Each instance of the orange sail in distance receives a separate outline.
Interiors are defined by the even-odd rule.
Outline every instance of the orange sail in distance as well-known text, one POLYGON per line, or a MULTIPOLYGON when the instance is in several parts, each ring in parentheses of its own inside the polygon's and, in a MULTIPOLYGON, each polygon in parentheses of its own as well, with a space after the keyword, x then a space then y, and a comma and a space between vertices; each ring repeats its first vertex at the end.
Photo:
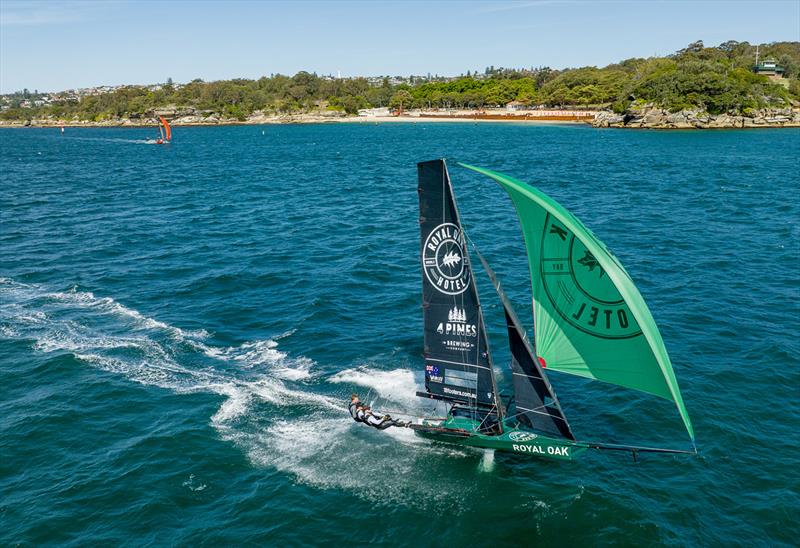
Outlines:
POLYGON ((159 116, 160 122, 159 129, 161 133, 162 139, 165 142, 171 142, 171 128, 168 122, 163 116, 159 116))

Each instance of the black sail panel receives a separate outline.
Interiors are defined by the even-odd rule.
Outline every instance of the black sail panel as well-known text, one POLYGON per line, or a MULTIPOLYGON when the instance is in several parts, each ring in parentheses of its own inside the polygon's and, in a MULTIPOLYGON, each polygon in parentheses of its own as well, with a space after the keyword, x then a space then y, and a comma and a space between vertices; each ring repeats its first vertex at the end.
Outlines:
POLYGON ((517 420, 525 426, 550 434, 574 440, 574 436, 564 415, 546 378, 542 376, 542 371, 532 354, 525 339, 520 336, 520 330, 506 308, 506 316, 512 360, 511 364, 516 406, 517 420))
POLYGON ((554 390, 538 360, 535 353, 535 344, 531 344, 510 302, 507 298, 494 272, 477 249, 476 253, 490 278, 503 304, 507 323, 509 342, 512 359, 511 364, 516 406, 516 419, 522 424, 533 429, 572 440, 576 440, 562 411, 554 390))
POLYGON ((425 384, 428 393, 436 397, 477 407, 492 409, 498 404, 497 392, 482 314, 466 244, 446 166, 443 160, 418 163, 418 186, 420 209, 421 253, 423 292, 425 384))

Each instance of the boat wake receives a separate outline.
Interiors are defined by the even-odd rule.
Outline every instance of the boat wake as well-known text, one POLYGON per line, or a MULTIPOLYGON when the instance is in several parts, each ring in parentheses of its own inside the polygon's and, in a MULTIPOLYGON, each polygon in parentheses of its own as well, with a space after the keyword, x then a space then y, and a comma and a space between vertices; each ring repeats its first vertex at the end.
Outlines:
POLYGON ((419 383, 408 369, 382 370, 365 364, 330 376, 322 374, 314 361, 303 356, 293 357, 278 349, 278 339, 290 334, 229 346, 212 345, 213 335, 202 329, 183 329, 148 316, 109 297, 101 297, 75 287, 58 291, 36 284, 25 284, 0 277, 0 340, 25 341, 35 353, 69 354, 89 366, 124 377, 130 381, 179 393, 214 393, 224 398, 208 421, 222 439, 239 446, 254 465, 274 468, 292 475, 299 482, 317 487, 347 489, 373 502, 418 504, 456 505, 477 487, 453 480, 447 490, 431 479, 430 470, 441 468, 441 474, 456 474, 444 461, 471 456, 476 459, 474 450, 431 444, 406 429, 390 429, 381 433, 350 421, 345 405, 346 395, 357 389, 387 410, 406 409, 419 403, 413 395, 419 383), (353 455, 369 455, 370 466, 353 465, 353 455), (375 472, 381 470, 391 470, 391 475, 375 472))
POLYGON ((157 140, 152 138, 132 139, 119 138, 99 137, 68 136, 70 141, 83 141, 98 142, 113 143, 144 144, 157 144, 157 140))
POLYGON ((348 369, 334 375, 329 379, 332 383, 349 385, 366 388, 368 392, 364 394, 362 389, 361 397, 373 404, 380 403, 386 403, 397 406, 404 410, 419 407, 420 400, 414 395, 422 384, 422 378, 416 378, 411 369, 407 368, 392 370, 382 370, 368 366, 364 366, 353 369, 348 369))

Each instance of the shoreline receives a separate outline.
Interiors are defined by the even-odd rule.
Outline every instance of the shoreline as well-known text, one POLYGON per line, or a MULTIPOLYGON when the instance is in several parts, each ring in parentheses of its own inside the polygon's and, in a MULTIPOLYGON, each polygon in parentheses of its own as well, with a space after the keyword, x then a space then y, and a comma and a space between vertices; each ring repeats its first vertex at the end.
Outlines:
POLYGON ((630 109, 623 113, 605 111, 598 113, 592 122, 592 126, 598 128, 653 129, 657 130, 716 129, 800 128, 800 109, 791 107, 762 109, 751 111, 748 115, 723 113, 719 114, 711 114, 701 109, 685 109, 674 113, 649 104, 630 109))
MULTIPOLYGON (((199 127, 232 126, 325 124, 372 124, 395 123, 482 123, 514 123, 538 125, 576 125, 590 125, 592 120, 555 120, 543 118, 539 119, 527 117, 481 118, 442 116, 416 116, 360 117, 356 116, 338 117, 299 116, 276 119, 230 120, 222 120, 210 122, 199 121, 185 122, 178 121, 170 122, 171 127, 199 127)), ((88 122, 79 122, 73 121, 67 122, 32 120, 28 123, 24 122, 0 121, 0 128, 79 128, 83 127, 132 128, 150 128, 157 125, 156 121, 138 122, 133 122, 129 120, 118 121, 88 122)))
MULTIPOLYGON (((362 124, 371 125, 402 123, 412 124, 441 123, 477 124, 494 123, 533 125, 582 125, 597 128, 637 129, 642 130, 731 129, 784 128, 800 128, 800 109, 765 110, 752 117, 747 116, 713 115, 696 111, 683 111, 671 114, 659 109, 650 109, 623 115, 602 111, 593 116, 563 116, 475 112, 471 113, 461 112, 454 114, 423 113, 395 116, 362 116, 321 113, 307 113, 292 115, 254 116, 246 120, 218 119, 203 119, 197 116, 178 117, 171 121, 173 127, 253 126, 264 125, 345 124, 362 124)), ((123 118, 103 121, 66 121, 43 119, 33 119, 26 121, 0 121, 0 128, 103 128, 151 128, 157 125, 156 119, 145 118, 134 120, 123 118)))

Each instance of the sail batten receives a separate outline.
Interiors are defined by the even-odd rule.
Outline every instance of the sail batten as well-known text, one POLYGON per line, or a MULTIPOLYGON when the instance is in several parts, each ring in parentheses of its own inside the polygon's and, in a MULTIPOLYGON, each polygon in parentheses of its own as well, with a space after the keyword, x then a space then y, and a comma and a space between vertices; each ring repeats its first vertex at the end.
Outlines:
POLYGON ((518 180, 486 169, 460 164, 464 167, 489 176, 507 191, 515 207, 522 229, 528 256, 533 291, 534 327, 536 353, 544 359, 548 369, 591 378, 649 393, 674 401, 690 436, 694 440, 693 428, 684 404, 666 348, 651 313, 629 275, 608 248, 568 210, 538 190, 518 180))
POLYGON ((418 190, 419 194, 424 330, 425 386, 428 393, 439 398, 496 412, 499 418, 502 414, 502 405, 499 401, 484 322, 462 226, 444 160, 436 160, 418 164, 418 190))

